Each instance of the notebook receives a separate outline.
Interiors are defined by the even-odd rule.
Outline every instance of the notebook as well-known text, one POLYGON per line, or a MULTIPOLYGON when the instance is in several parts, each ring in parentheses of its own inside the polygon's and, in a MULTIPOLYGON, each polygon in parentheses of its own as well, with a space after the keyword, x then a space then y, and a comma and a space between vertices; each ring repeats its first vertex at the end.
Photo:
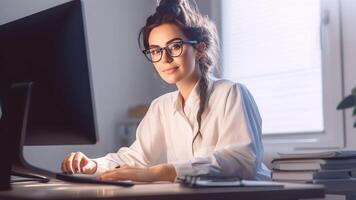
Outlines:
POLYGON ((242 180, 238 178, 228 178, 210 177, 190 176, 186 176, 182 178, 177 179, 181 182, 182 185, 189 187, 273 187, 284 188, 283 184, 275 182, 269 181, 244 180, 242 180))

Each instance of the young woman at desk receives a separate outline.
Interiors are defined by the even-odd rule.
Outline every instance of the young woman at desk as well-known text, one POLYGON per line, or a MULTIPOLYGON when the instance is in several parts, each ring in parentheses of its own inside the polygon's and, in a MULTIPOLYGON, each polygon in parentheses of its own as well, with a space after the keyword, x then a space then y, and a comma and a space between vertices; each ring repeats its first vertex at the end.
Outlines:
POLYGON ((197 9, 186 0, 162 0, 156 9, 155 13, 147 18, 146 24, 140 32, 140 39, 145 49, 143 53, 153 64, 156 71, 164 81, 170 84, 175 84, 178 90, 161 96, 153 100, 147 113, 138 127, 136 141, 129 147, 120 148, 117 153, 110 153, 103 157, 95 159, 90 159, 81 152, 71 153, 66 156, 62 163, 62 171, 68 173, 74 173, 97 174, 98 178, 103 179, 145 181, 175 181, 177 177, 201 175, 239 177, 244 179, 265 180, 270 180, 270 173, 263 163, 263 148, 261 138, 261 119, 256 105, 249 91, 242 85, 226 80, 216 80, 209 74, 217 64, 219 43, 215 24, 206 16, 202 16, 197 9))

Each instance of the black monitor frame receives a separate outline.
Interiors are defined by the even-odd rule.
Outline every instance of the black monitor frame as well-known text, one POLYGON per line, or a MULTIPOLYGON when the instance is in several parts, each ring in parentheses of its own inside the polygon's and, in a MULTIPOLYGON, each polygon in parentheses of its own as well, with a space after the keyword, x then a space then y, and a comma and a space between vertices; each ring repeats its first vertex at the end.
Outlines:
POLYGON ((0 26, 0 89, 19 83, 32 82, 33 91, 29 114, 27 134, 25 140, 25 145, 64 145, 95 144, 98 139, 95 112, 92 78, 88 60, 82 7, 81 0, 75 0, 8 23, 0 26))
POLYGON ((0 101, 2 105, 2 117, 0 121, 1 138, 8 136, 3 147, 8 153, 2 168, 1 176, 5 183, 0 182, 0 189, 8 188, 7 182, 10 168, 18 175, 25 173, 28 178, 38 178, 43 182, 47 182, 48 178, 41 176, 32 176, 31 173, 54 177, 53 173, 30 165, 23 156, 23 145, 62 145, 95 144, 98 140, 94 96, 91 71, 87 57, 88 52, 83 17, 82 4, 80 0, 74 0, 0 26, 0 85, 0 101), (36 48, 41 51, 42 57, 36 55, 36 48), (50 110, 57 115, 51 119, 50 110), (56 39, 61 41, 52 41, 56 39), (47 94, 55 95, 54 97, 47 94), (51 77, 47 79, 43 77, 51 77))

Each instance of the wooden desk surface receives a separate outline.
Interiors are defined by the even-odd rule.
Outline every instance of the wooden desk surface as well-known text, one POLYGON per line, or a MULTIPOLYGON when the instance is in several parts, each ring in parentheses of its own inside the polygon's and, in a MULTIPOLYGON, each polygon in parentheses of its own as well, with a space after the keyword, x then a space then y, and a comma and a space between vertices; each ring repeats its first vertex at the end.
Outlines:
POLYGON ((6 198, 7 199, 88 199, 123 199, 127 200, 134 199, 150 200, 157 199, 171 200, 180 199, 188 200, 193 199, 202 199, 206 200, 213 199, 253 199, 259 199, 263 200, 272 199, 289 199, 312 198, 324 198, 324 186, 316 185, 297 184, 285 183, 285 188, 243 187, 207 188, 187 188, 175 183, 161 183, 139 184, 128 188, 124 187, 103 185, 83 184, 75 184, 54 180, 53 180, 48 183, 20 183, 14 184, 11 191, 0 191, 0 199, 6 198))

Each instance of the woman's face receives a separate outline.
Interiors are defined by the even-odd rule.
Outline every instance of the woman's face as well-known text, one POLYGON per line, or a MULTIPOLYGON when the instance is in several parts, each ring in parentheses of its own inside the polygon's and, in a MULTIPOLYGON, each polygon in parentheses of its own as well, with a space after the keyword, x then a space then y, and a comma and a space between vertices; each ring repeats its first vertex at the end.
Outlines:
MULTIPOLYGON (((172 57, 168 54, 166 50, 163 50, 161 60, 157 62, 153 63, 156 70, 159 74, 163 80, 170 84, 176 84, 180 82, 186 81, 190 81, 194 79, 198 79, 199 73, 199 69, 195 66, 196 60, 197 52, 195 48, 189 44, 183 44, 183 49, 181 55, 177 57, 172 57)), ((166 47, 171 44, 180 40, 187 41, 187 38, 183 34, 180 28, 173 24, 163 24, 156 27, 151 30, 148 40, 149 48, 161 48, 166 47)))

